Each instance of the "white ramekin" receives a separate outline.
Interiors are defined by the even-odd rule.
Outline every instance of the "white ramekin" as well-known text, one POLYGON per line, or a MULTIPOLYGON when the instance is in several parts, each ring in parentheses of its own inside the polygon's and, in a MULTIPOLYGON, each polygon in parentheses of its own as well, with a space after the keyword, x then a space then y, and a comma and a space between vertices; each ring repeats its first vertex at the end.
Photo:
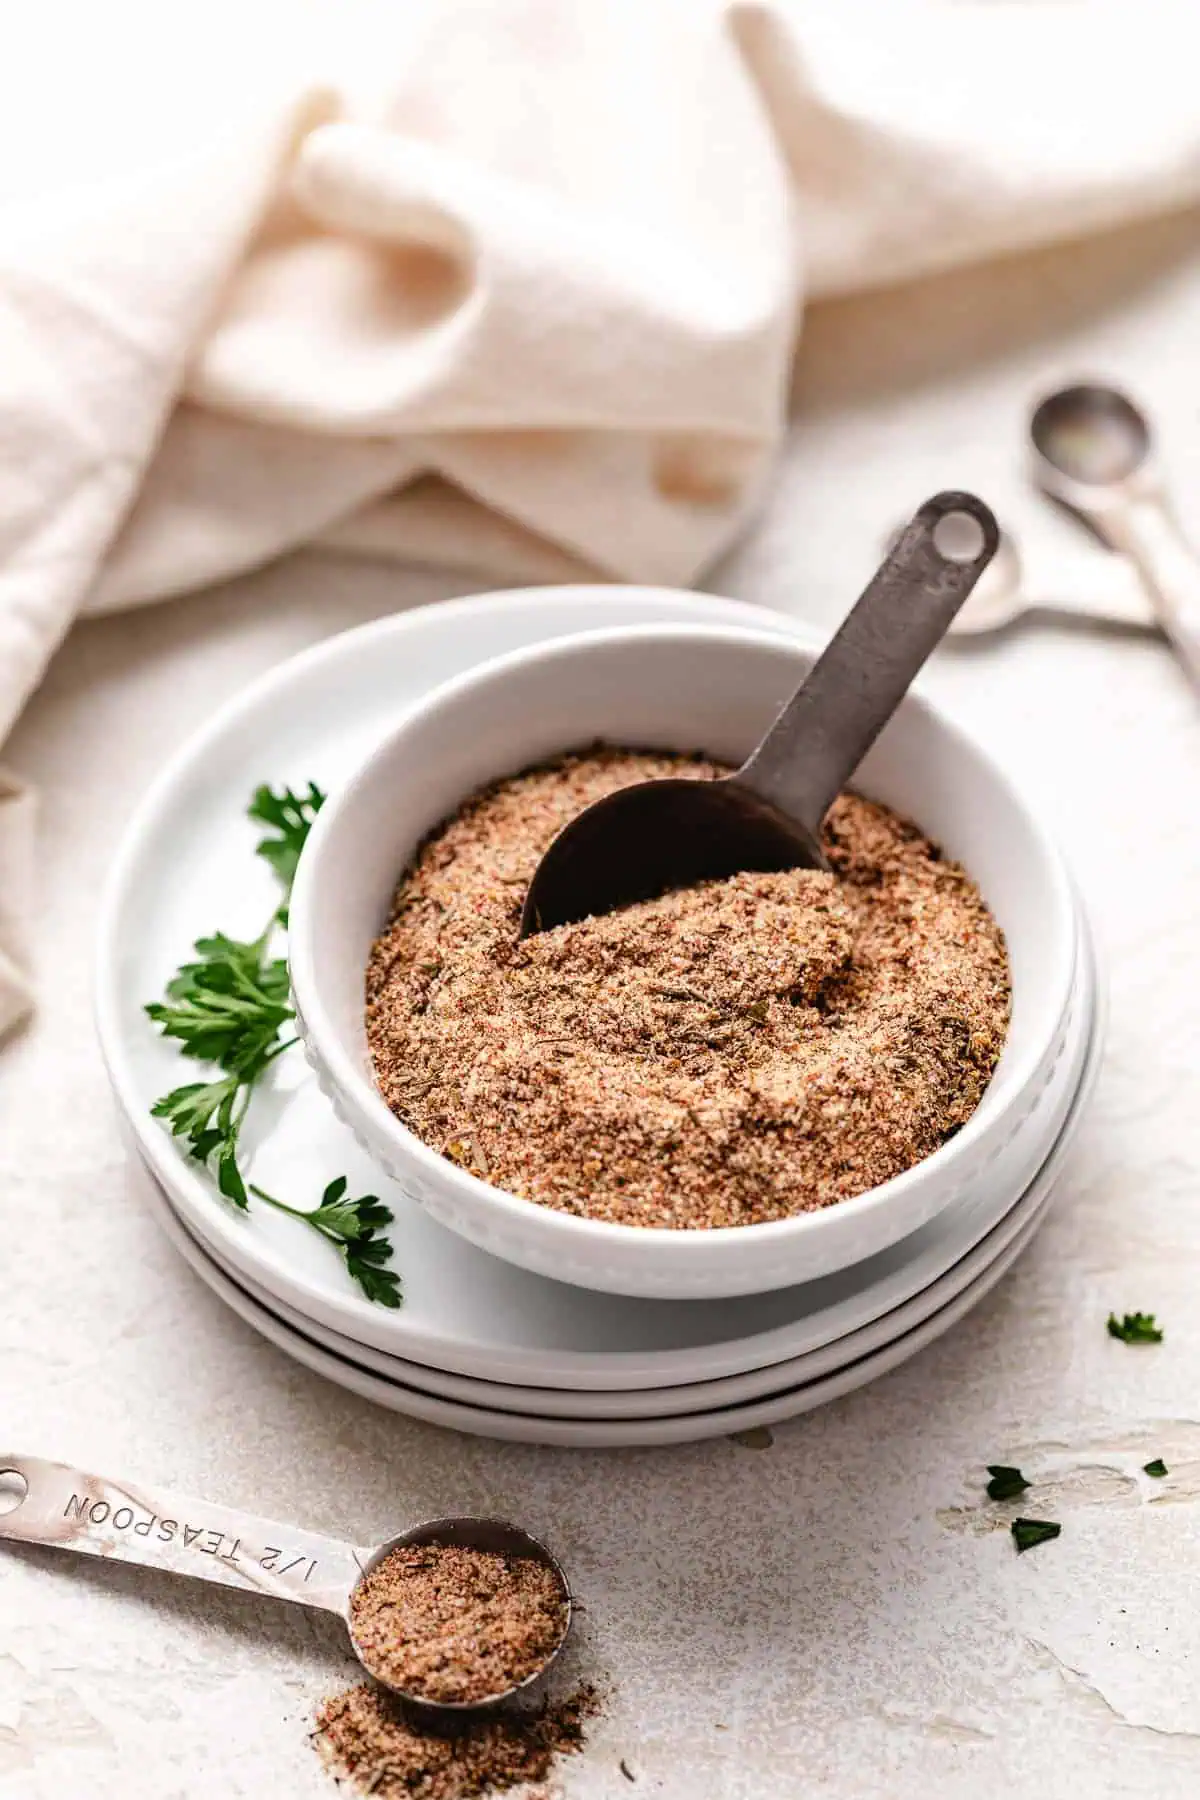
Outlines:
POLYGON ((432 1151, 392 1115, 373 1083, 364 1030, 364 973, 370 945, 385 919, 396 882, 424 835, 482 783, 568 748, 597 741, 701 751, 735 763, 748 752, 813 660, 817 645, 733 627, 647 626, 588 633, 514 652, 442 685, 404 719, 320 814, 302 858, 290 907, 289 956, 295 1002, 309 1059, 335 1110, 384 1169, 438 1220, 486 1250, 541 1274, 602 1291, 651 1297, 694 1298, 761 1292, 834 1272, 896 1243, 947 1206, 999 1184, 1018 1196, 1047 1152, 1071 1098, 1055 1078, 1068 1040, 1079 926, 1072 884, 1057 848, 996 764, 924 700, 910 695, 861 767, 855 786, 912 817, 976 878, 1008 938, 1014 989, 1012 1028, 996 1074, 973 1118, 937 1153, 884 1185, 828 1208, 765 1224, 705 1231, 646 1229, 587 1220, 547 1208, 491 1186, 432 1151))

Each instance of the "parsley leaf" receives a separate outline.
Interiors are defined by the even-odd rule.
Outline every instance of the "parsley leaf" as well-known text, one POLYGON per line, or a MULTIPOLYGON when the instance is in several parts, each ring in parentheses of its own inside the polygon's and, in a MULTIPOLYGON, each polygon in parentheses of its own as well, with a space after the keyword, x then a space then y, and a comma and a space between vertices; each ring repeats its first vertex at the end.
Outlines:
POLYGON ((1030 1487, 1030 1483, 1018 1468, 1001 1465, 987 1465, 987 1472, 992 1478, 988 1483, 986 1491, 989 1498, 999 1501, 1014 1499, 1030 1487))
POLYGON ((300 856, 313 822, 327 796, 310 781, 306 794, 296 794, 289 787, 276 792, 264 784, 256 790, 248 810, 250 819, 273 828, 271 834, 260 838, 255 852, 270 864, 283 890, 283 898, 276 916, 282 925, 287 925, 287 908, 300 856))
POLYGON ((318 1208, 299 1210, 246 1183, 238 1161, 240 1132, 255 1088, 272 1063, 299 1040, 286 1032, 293 1021, 286 960, 271 954, 271 939, 287 919, 287 901, 303 844, 325 796, 310 782, 306 795, 262 786, 253 795, 248 816, 273 828, 275 835, 261 839, 256 850, 268 861, 283 887, 284 901, 256 939, 235 939, 219 931, 194 943, 195 959, 181 965, 167 985, 163 999, 145 1006, 149 1017, 186 1058, 216 1066, 216 1078, 181 1085, 160 1098, 150 1109, 186 1147, 188 1155, 212 1170, 219 1192, 242 1211, 249 1208, 249 1193, 308 1225, 339 1250, 348 1272, 367 1299, 393 1309, 402 1303, 400 1276, 388 1267, 392 1247, 382 1231, 394 1218, 389 1208, 373 1195, 347 1200, 347 1179, 340 1175, 327 1185, 318 1208))
POLYGON ((1024 1518, 1013 1519, 1010 1529, 1018 1554, 1022 1553, 1039 1544, 1055 1539, 1061 1534, 1062 1526, 1057 1522, 1024 1518))
POLYGON ((215 1156, 218 1190, 242 1209, 248 1205, 245 1188, 236 1163, 237 1136, 241 1120, 237 1105, 242 1084, 238 1076, 230 1075, 209 1083, 197 1082, 176 1088, 156 1102, 151 1115, 166 1119, 172 1134, 186 1140, 189 1155, 206 1166, 215 1156))
POLYGON ((346 1200, 347 1180, 343 1175, 328 1184, 319 1207, 306 1212, 296 1209, 251 1184, 250 1191, 273 1207, 308 1224, 341 1251, 347 1269, 367 1298, 394 1309, 401 1304, 400 1278, 393 1270, 382 1266, 390 1259, 391 1245, 377 1233, 394 1219, 391 1210, 374 1195, 367 1195, 355 1200, 346 1200))
POLYGON ((1163 1341, 1163 1329, 1157 1326, 1154 1314, 1126 1313, 1120 1321, 1114 1313, 1110 1313, 1107 1323, 1108 1334, 1127 1344, 1157 1344, 1163 1341))
POLYGON ((391 1248, 387 1240, 370 1236, 346 1247, 344 1258, 349 1275, 356 1281, 367 1300, 391 1309, 398 1309, 402 1303, 402 1291, 398 1274, 389 1268, 381 1266, 390 1258, 391 1248))
POLYGON ((254 1080, 274 1054, 286 1047, 277 1041, 280 1027, 295 1018, 288 1001, 287 963, 266 958, 265 939, 242 941, 218 934, 195 942, 198 960, 183 964, 167 986, 164 1001, 148 1004, 145 1010, 166 1037, 178 1040, 183 1056, 215 1064, 250 1081, 254 1080))
POLYGON ((1143 1465, 1143 1473, 1158 1480, 1165 1477, 1170 1473, 1164 1461, 1159 1457, 1143 1465))

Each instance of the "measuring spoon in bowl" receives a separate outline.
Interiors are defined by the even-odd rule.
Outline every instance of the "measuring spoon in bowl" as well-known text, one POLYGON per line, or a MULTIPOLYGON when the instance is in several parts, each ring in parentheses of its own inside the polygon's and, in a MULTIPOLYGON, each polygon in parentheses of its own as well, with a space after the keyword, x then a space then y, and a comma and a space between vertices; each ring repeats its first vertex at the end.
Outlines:
POLYGON ((991 510, 973 494, 950 490, 927 499, 904 528, 844 622, 755 751, 733 775, 712 781, 666 779, 631 785, 586 808, 555 837, 536 869, 523 903, 521 937, 699 882, 746 871, 828 866, 819 842, 823 817, 893 713, 996 551, 1000 533, 991 510))
POLYGON ((1185 538, 1168 503, 1164 479, 1154 453, 1152 433, 1146 415, 1127 395, 1103 383, 1081 383, 1061 389, 1041 400, 1032 414, 1030 432, 1035 456, 1034 475, 1042 490, 1082 518, 1110 548, 1123 553, 1135 567, 1155 612, 1187 675, 1200 688, 1200 557, 1185 538))
POLYGON ((560 1654, 571 1624, 572 1602, 566 1578, 556 1559, 542 1543, 518 1526, 492 1518, 450 1517, 419 1524, 376 1546, 365 1548, 224 1507, 98 1476, 60 1463, 26 1455, 0 1453, 0 1537, 140 1565, 282 1599, 336 1614, 346 1623, 354 1652, 367 1672, 432 1724, 447 1725, 508 1701, 539 1681, 560 1654), (354 1630, 354 1601, 368 1575, 393 1551, 404 1546, 453 1545, 539 1562, 551 1572, 562 1600, 562 1630, 540 1666, 515 1686, 467 1703, 435 1701, 397 1686, 378 1669, 354 1630))

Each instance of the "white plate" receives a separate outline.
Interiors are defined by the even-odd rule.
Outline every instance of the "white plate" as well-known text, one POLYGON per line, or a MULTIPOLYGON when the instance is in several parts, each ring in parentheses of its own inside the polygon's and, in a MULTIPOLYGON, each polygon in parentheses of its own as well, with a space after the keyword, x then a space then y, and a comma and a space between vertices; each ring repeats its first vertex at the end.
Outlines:
MULTIPOLYGON (((1104 1006, 1101 994, 1075 1096, 1059 1137, 1038 1176, 1003 1219, 948 1270, 912 1298, 863 1327, 815 1351, 736 1376, 657 1389, 578 1392, 515 1385, 449 1374, 361 1346, 310 1320, 278 1299, 262 1303, 284 1327, 302 1334, 314 1344, 381 1377, 442 1398, 485 1409, 575 1420, 651 1418, 701 1412, 747 1403, 784 1388, 814 1381, 882 1348, 918 1326, 972 1285, 1024 1230, 1048 1199, 1085 1111, 1100 1066, 1104 1027, 1104 1006)), ((170 1198, 150 1176, 146 1183, 149 1204, 159 1217, 170 1210, 170 1198)), ((237 1274, 213 1251, 207 1257, 235 1283, 237 1274)), ((238 1283, 249 1299, 262 1299, 238 1283)))
POLYGON ((569 1419, 495 1410, 449 1401, 415 1387, 386 1379, 326 1349, 284 1323, 225 1274, 186 1231, 164 1199, 158 1205, 159 1219, 194 1272, 241 1318, 291 1358, 354 1394, 401 1414, 472 1435, 549 1446, 593 1449, 665 1446, 706 1439, 778 1423, 840 1397, 900 1365, 951 1327, 998 1282, 1031 1240, 1049 1208, 1047 1195, 1016 1237, 956 1298, 918 1326, 871 1353, 819 1379, 782 1390, 747 1404, 646 1419, 569 1419))
MULTIPOLYGON (((812 1351, 868 1323, 927 1287, 997 1223, 1011 1204, 953 1208, 888 1252, 821 1282, 737 1301, 661 1303, 582 1292, 500 1263, 439 1226, 384 1178, 333 1117, 298 1055, 282 1060, 276 1089, 256 1103, 247 1132, 254 1180, 304 1206, 315 1200, 324 1181, 344 1172, 354 1192, 379 1191, 396 1212, 392 1234, 407 1296, 395 1313, 363 1301, 332 1252, 304 1227, 259 1204, 243 1217, 217 1200, 211 1182, 148 1115, 152 1100, 182 1079, 180 1060, 147 1024, 142 1003, 157 995, 195 936, 218 927, 248 936, 260 929, 275 900, 269 872, 252 853, 256 832, 242 815, 259 781, 336 784, 401 712, 447 675, 520 644, 605 623, 709 620, 749 623, 789 633, 786 618, 738 603, 661 591, 584 589, 445 603, 349 632, 279 666, 234 700, 169 765, 132 820, 103 905, 97 980, 99 1036, 124 1123, 190 1230, 251 1288, 358 1344, 432 1368, 526 1386, 612 1390, 662 1387, 736 1375, 812 1351)), ((1091 997, 1080 993, 1074 1045, 1079 1051, 1090 1029, 1091 997)))

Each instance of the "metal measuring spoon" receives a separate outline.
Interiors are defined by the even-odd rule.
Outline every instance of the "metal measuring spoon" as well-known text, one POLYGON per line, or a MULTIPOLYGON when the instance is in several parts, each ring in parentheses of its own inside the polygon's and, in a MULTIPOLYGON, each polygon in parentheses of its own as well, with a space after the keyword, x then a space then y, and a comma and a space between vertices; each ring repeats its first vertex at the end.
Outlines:
POLYGON ((954 491, 933 496, 916 512, 820 658, 753 754, 733 775, 713 781, 666 779, 629 786, 586 808, 557 835, 539 864, 526 894, 519 932, 523 936, 675 889, 744 871, 828 866, 818 839, 824 815, 900 702, 996 550, 999 531, 990 509, 972 494, 954 491))
POLYGON ((521 1528, 500 1520, 463 1517, 439 1519, 416 1526, 375 1547, 364 1548, 228 1508, 109 1479, 35 1456, 0 1454, 0 1537, 144 1566, 280 1598, 339 1615, 346 1624, 356 1656, 368 1673, 433 1722, 448 1722, 507 1701, 539 1680, 561 1652, 571 1624, 572 1600, 564 1573, 548 1548, 521 1528), (563 1634, 541 1669, 511 1689, 470 1704, 437 1702, 397 1688, 373 1668, 354 1634, 350 1604, 362 1580, 398 1546, 449 1544, 539 1560, 553 1572, 563 1598, 563 1634), (4 1502, 17 1500, 6 1513, 4 1502))
POLYGON ((1123 552, 1135 566, 1159 620, 1188 675, 1200 687, 1200 558, 1184 537, 1169 506, 1147 419, 1131 399, 1113 387, 1091 383, 1064 388, 1044 399, 1033 412, 1030 429, 1035 455, 1035 478, 1046 493, 1083 518, 1110 548, 1123 552))
MULTIPOLYGON (((1067 615, 1101 625, 1119 626, 1124 629, 1157 631, 1157 621, 1137 588, 1128 596, 1112 582, 1099 589, 1094 579, 1078 592, 1064 588, 1052 595, 1029 594, 1025 586, 1022 560, 1014 539, 1002 530, 996 552, 948 629, 947 636, 977 636, 999 631, 1030 615, 1067 615)), ((899 529, 888 538, 889 547, 899 539, 899 529)))

